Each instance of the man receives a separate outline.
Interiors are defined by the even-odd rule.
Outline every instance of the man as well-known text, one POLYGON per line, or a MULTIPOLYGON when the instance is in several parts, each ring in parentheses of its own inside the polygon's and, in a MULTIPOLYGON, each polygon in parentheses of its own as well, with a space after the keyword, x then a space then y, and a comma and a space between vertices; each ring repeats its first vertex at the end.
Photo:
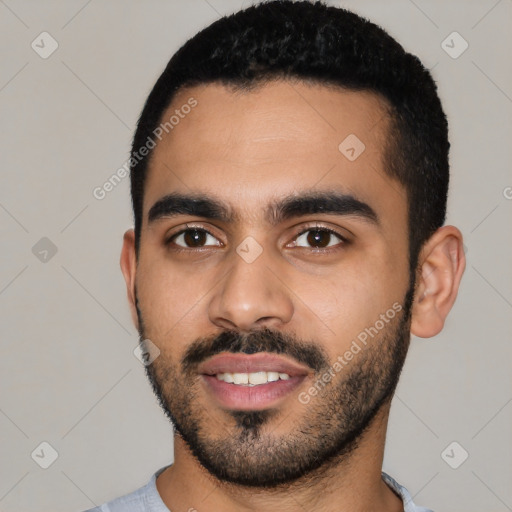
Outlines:
POLYGON ((146 371, 158 400, 175 429, 173 463, 157 471, 145 487, 93 510, 112 511, 352 511, 426 511, 414 504, 408 491, 381 470, 391 400, 408 350, 410 334, 429 338, 439 333, 456 297, 465 262, 460 230, 444 225, 448 184, 448 141, 446 120, 430 72, 379 27, 346 10, 309 2, 271 1, 218 20, 190 40, 173 56, 148 98, 140 118, 132 146, 131 183, 135 228, 125 233, 121 261, 133 317, 147 361, 146 371))

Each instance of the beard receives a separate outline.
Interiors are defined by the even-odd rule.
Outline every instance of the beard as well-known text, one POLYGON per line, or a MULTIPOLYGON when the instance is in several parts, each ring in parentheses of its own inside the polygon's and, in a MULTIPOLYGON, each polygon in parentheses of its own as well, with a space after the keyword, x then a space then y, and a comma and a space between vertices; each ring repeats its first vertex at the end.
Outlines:
MULTIPOLYGON (((392 400, 407 353, 410 339, 410 320, 414 285, 411 285, 402 303, 404 307, 348 364, 305 405, 297 399, 301 415, 294 418, 285 434, 277 435, 276 430, 287 419, 277 407, 257 411, 223 410, 226 420, 220 420, 216 411, 213 415, 208 412, 208 402, 204 405, 197 368, 200 363, 221 352, 252 354, 260 352, 284 354, 316 371, 314 381, 320 383, 321 377, 333 367, 320 343, 301 340, 289 334, 267 328, 243 334, 235 330, 226 330, 213 337, 199 338, 189 345, 179 364, 169 359, 163 350, 153 362, 145 367, 146 373, 159 404, 179 435, 202 466, 219 481, 255 488, 270 489, 286 488, 299 481, 308 482, 321 478, 331 469, 348 460, 363 438, 379 411, 392 400)), ((141 344, 146 337, 143 319, 136 300, 141 344)), ((151 340, 162 349, 161 340, 151 340)))

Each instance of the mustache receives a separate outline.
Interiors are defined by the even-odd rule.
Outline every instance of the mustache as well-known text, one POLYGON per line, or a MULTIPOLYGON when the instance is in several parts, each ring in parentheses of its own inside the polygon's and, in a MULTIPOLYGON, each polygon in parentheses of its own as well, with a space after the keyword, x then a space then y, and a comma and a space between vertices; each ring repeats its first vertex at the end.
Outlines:
POLYGON ((267 327, 247 333, 241 333, 235 330, 225 330, 218 334, 198 339, 191 343, 181 360, 182 369, 187 373, 196 373, 198 365, 207 359, 223 352, 245 354, 250 355, 263 352, 285 355, 296 361, 309 367, 316 372, 320 372, 329 366, 329 362, 327 354, 317 343, 300 340, 293 335, 273 330, 267 327))

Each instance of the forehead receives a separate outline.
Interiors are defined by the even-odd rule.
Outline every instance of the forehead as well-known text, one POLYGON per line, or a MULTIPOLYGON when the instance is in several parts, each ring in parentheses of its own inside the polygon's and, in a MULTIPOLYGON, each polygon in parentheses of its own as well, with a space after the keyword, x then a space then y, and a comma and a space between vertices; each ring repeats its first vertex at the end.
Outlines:
POLYGON ((187 88, 180 91, 162 117, 164 123, 174 117, 154 150, 146 181, 144 203, 144 216, 158 198, 172 191, 206 193, 231 204, 235 210, 244 210, 249 218, 257 219, 267 200, 296 191, 334 187, 368 201, 373 200, 377 208, 393 207, 399 199, 406 203, 402 187, 384 173, 384 154, 389 121, 385 101, 375 94, 301 82, 275 81, 248 91, 235 90, 217 83, 187 88), (194 103, 194 108, 183 107, 194 103))

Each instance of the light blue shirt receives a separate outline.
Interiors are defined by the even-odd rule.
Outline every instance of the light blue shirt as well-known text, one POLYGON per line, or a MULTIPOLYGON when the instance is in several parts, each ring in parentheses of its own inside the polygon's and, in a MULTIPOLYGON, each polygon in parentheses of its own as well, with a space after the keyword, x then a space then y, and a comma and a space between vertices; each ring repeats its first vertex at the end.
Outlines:
MULTIPOLYGON (((156 485, 156 479, 169 465, 161 468, 153 474, 148 483, 135 491, 115 499, 95 508, 90 509, 83 512, 171 512, 163 502, 158 492, 156 485)), ((413 502, 410 493, 402 486, 386 473, 382 472, 382 477, 385 483, 402 499, 404 506, 404 512, 433 512, 429 509, 417 506, 413 502)))

